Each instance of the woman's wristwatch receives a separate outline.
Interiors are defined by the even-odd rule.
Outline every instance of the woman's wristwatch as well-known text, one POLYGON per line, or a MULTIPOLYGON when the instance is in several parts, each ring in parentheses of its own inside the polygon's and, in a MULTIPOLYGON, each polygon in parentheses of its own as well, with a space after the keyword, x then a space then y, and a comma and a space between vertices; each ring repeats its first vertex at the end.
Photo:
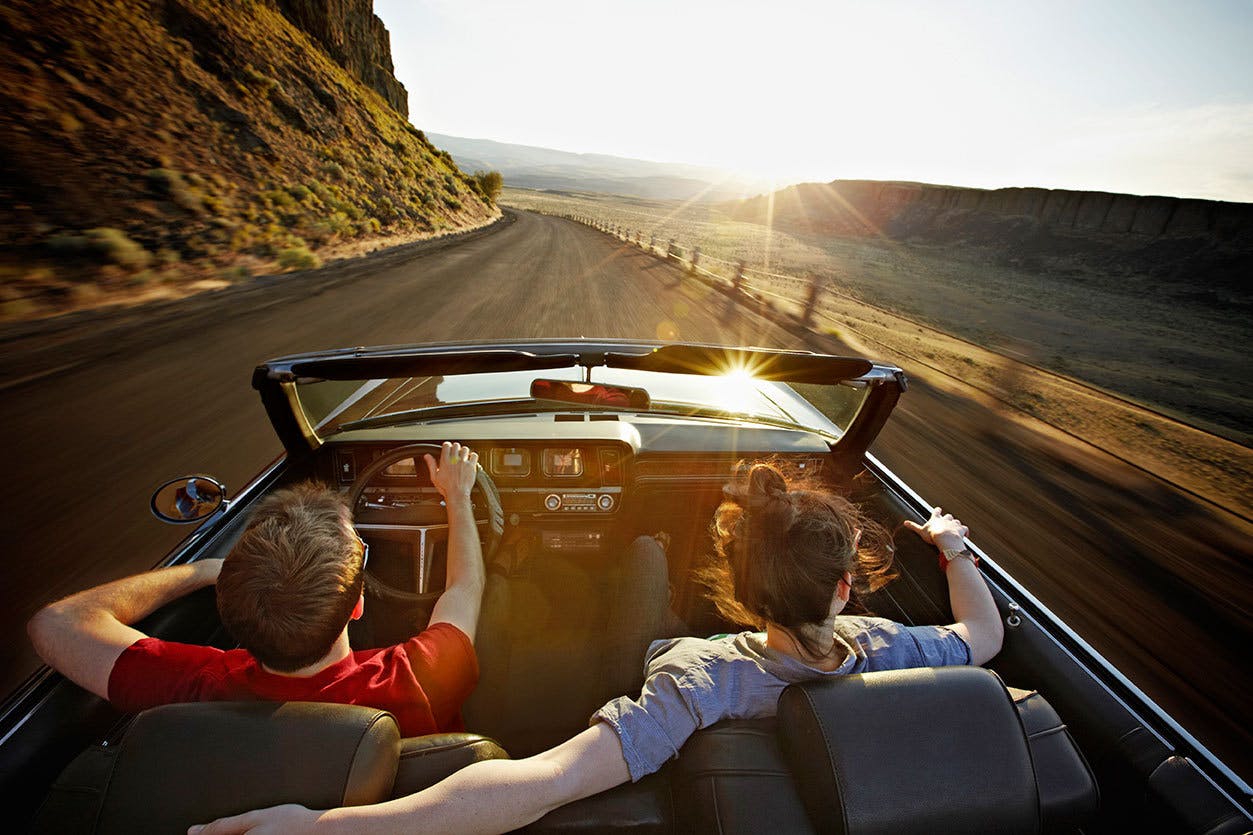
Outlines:
POLYGON ((963 547, 959 549, 941 549, 938 559, 938 563, 942 572, 946 571, 951 562, 956 559, 967 559, 977 568, 979 564, 979 557, 967 547, 963 547))

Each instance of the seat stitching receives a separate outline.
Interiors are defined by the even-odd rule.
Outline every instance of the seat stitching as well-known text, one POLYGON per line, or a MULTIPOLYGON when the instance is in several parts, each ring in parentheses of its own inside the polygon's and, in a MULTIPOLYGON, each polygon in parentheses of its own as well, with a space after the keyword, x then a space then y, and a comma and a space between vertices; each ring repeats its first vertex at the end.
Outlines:
POLYGON ((478 743, 483 740, 473 740, 471 741, 464 741, 436 747, 426 748, 418 750, 402 751, 399 759, 416 758, 442 753, 454 751, 465 748, 478 743))
POLYGON ((1039 738, 1053 735, 1064 732, 1067 728, 1063 723, 1049 728, 1043 729, 1035 732, 1026 734, 1026 737, 1029 742, 1039 738))

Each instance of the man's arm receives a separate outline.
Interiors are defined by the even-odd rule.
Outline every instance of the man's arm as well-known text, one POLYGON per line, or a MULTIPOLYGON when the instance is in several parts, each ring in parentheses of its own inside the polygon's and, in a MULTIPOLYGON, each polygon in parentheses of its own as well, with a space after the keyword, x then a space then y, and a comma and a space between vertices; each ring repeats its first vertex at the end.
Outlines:
POLYGON ((523 760, 492 760, 477 762, 419 793, 377 805, 336 809, 320 812, 293 805, 274 807, 218 820, 204 827, 191 827, 189 835, 233 835, 237 833, 346 833, 420 831, 426 835, 442 833, 501 833, 520 828, 560 806, 627 782, 630 776, 616 734, 606 725, 600 722, 557 747, 523 760))
POLYGON ((110 674, 120 654, 136 641, 148 636, 130 626, 164 605, 191 592, 215 583, 221 568, 222 560, 208 559, 185 565, 161 569, 122 579, 80 592, 44 607, 28 622, 27 630, 36 651, 47 664, 87 690, 107 699, 110 674))
POLYGON ((439 463, 428 453, 425 458, 433 483, 444 498, 448 516, 449 532, 447 555, 447 586, 432 610, 430 624, 445 622, 456 626, 474 642, 485 582, 485 568, 480 539, 474 518, 470 497, 478 469, 478 454, 458 443, 444 442, 439 463))
MULTIPOLYGON (((951 609, 956 622, 950 627, 965 639, 970 648, 972 664, 984 664, 1001 650, 1004 631, 998 610, 982 575, 972 561, 964 558, 949 560, 945 570, 948 583, 951 609)), ((963 549, 968 528, 950 514, 942 514, 941 508, 935 507, 927 522, 921 526, 907 520, 904 525, 941 550, 963 549)))

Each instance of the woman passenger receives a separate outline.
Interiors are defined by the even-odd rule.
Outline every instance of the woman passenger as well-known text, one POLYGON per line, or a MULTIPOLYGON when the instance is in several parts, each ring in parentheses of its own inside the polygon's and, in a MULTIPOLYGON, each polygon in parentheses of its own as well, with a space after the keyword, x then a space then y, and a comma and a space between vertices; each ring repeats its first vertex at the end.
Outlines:
POLYGON ((765 629, 709 639, 681 638, 653 642, 646 657, 646 680, 639 699, 618 697, 592 715, 590 727, 557 747, 525 759, 477 762, 422 792, 378 805, 319 811, 288 805, 247 813, 190 830, 205 835, 244 832, 398 831, 498 833, 522 827, 560 806, 642 777, 659 769, 694 731, 725 719, 773 716, 780 693, 790 683, 828 676, 912 667, 986 663, 1000 650, 1003 632, 996 606, 964 540, 967 528, 937 507, 924 525, 904 524, 941 551, 955 623, 947 626, 906 626, 881 618, 841 615, 853 589, 874 590, 891 579, 891 536, 844 499, 825 491, 790 486, 777 468, 761 463, 742 468, 727 488, 712 525, 717 559, 703 576, 721 613, 731 620, 765 629))

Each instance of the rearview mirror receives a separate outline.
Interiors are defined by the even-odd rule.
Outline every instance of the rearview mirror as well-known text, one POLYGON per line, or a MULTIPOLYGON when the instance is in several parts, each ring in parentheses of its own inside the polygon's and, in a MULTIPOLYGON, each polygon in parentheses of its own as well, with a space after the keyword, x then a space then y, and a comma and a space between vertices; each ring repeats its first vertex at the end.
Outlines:
POLYGON ((183 476, 162 484, 153 494, 150 503, 150 511, 160 520, 174 524, 188 524, 202 520, 226 504, 226 487, 211 477, 203 476, 183 476))
POLYGON ((650 397, 646 389, 599 383, 588 383, 563 380, 535 379, 531 384, 530 393, 533 398, 545 399, 578 404, 608 406, 647 410, 650 404, 650 397))

